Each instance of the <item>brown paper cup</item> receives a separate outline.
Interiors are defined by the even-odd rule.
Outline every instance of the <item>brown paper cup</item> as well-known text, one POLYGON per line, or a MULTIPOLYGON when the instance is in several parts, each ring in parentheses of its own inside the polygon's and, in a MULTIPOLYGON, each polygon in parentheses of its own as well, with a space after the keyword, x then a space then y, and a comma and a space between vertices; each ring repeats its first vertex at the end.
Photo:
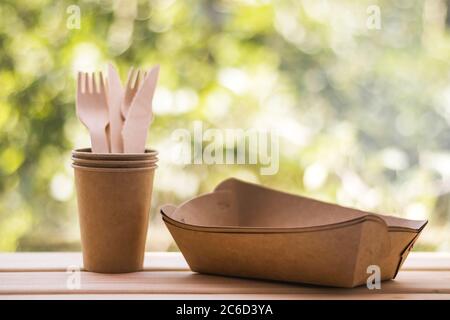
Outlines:
POLYGON ((84 266, 86 270, 94 272, 111 273, 133 272, 142 270, 152 194, 154 174, 156 166, 140 168, 95 168, 73 165, 75 173, 75 180, 77 196, 84 266))
POLYGON ((146 149, 144 153, 92 153, 91 148, 84 148, 80 149, 72 150, 72 157, 79 159, 102 160, 111 160, 130 161, 145 160, 149 160, 155 158, 158 154, 157 150, 146 149))

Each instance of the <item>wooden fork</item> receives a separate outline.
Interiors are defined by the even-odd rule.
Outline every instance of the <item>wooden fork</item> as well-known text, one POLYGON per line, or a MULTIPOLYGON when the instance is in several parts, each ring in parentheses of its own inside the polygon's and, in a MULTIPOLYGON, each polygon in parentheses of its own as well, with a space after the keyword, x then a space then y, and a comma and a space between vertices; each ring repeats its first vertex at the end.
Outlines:
POLYGON ((108 66, 108 76, 107 80, 109 116, 109 125, 107 128, 107 132, 109 128, 110 147, 111 153, 123 153, 123 146, 122 133, 123 120, 121 112, 121 109, 124 95, 123 90, 118 73, 114 66, 110 63, 108 66))
POLYGON ((133 100, 122 129, 122 134, 124 146, 124 153, 141 153, 145 152, 145 147, 148 128, 153 119, 152 105, 152 101, 159 73, 159 65, 150 70, 149 74, 145 76, 142 86, 140 87, 133 100))
POLYGON ((144 73, 138 69, 131 68, 128 74, 128 77, 126 85, 125 90, 123 101, 121 109, 122 118, 125 120, 134 98, 136 94, 140 87, 141 83, 145 77, 147 73, 144 73))
POLYGON ((78 117, 82 123, 86 126, 89 131, 91 140, 92 150, 93 153, 109 153, 109 140, 106 131, 106 127, 109 123, 108 108, 105 84, 101 71, 98 76, 99 80, 99 83, 96 82, 95 73, 84 73, 79 72, 78 77, 76 111, 78 117))

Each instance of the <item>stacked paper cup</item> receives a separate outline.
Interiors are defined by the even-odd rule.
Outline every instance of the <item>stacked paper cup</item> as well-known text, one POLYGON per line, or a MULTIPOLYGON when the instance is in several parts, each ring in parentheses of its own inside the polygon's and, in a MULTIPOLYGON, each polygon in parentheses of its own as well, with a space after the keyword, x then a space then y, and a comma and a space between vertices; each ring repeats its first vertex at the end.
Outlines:
POLYGON ((143 265, 147 232, 153 185, 154 172, 157 167, 157 151, 147 149, 145 153, 133 154, 104 154, 92 153, 90 148, 73 150, 72 154, 79 213, 81 237, 83 252, 84 268, 89 271, 108 273, 132 272, 142 270, 143 265))

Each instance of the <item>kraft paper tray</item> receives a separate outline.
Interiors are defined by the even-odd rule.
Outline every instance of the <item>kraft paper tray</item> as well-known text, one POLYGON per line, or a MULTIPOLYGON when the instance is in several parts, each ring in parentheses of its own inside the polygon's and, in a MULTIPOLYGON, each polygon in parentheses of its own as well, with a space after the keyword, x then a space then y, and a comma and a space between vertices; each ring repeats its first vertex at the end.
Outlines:
POLYGON ((416 221, 368 213, 278 191, 233 179, 228 179, 218 185, 213 192, 197 197, 178 206, 166 205, 160 209, 163 219, 179 248, 193 271, 203 273, 343 287, 353 287, 364 284, 374 269, 368 267, 374 265, 380 268, 381 280, 393 279, 404 261, 427 221, 416 221))

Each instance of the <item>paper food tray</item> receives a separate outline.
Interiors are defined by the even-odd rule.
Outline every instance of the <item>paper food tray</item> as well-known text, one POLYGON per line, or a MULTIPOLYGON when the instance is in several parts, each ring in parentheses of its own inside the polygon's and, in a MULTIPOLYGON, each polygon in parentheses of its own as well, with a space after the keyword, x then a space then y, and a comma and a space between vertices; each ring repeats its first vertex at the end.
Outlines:
POLYGON ((160 209, 164 221, 193 272, 284 281, 342 287, 353 287, 365 284, 371 273, 367 267, 374 265, 380 268, 382 280, 394 279, 397 273, 427 221, 416 221, 374 214, 327 203, 274 190, 235 179, 228 179, 218 185, 213 192, 194 198, 177 207, 167 204, 160 209))

